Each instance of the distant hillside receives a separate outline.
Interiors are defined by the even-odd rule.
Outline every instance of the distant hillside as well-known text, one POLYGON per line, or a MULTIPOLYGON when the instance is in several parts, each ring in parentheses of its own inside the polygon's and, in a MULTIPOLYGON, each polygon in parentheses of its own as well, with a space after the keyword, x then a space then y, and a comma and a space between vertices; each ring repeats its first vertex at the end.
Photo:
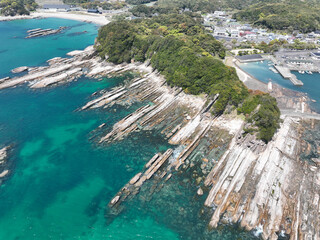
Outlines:
POLYGON ((64 4, 62 0, 36 0, 36 2, 39 6, 43 6, 45 4, 64 4))
MULTIPOLYGON (((249 6, 260 3, 268 4, 269 3, 277 3, 282 1, 280 0, 158 0, 158 4, 160 7, 181 8, 188 8, 193 11, 200 11, 209 12, 217 10, 225 10, 227 9, 232 10, 236 9, 241 10, 246 10, 249 6)), ((307 0, 303 2, 317 3, 319 3, 319 0, 307 0)), ((283 1, 283 3, 287 2, 289 1, 283 1)), ((299 1, 301 0, 296 0, 299 1)))
POLYGON ((247 21, 252 23, 256 25, 262 25, 270 29, 275 30, 287 30, 289 31, 298 30, 302 32, 309 32, 314 31, 320 29, 320 16, 319 12, 320 8, 318 4, 313 3, 317 1, 309 1, 303 2, 296 0, 289 1, 285 1, 277 3, 272 3, 264 2, 252 5, 248 8, 241 10, 233 16, 239 20, 247 21))
POLYGON ((37 7, 37 5, 35 1, 33 0, 1 0, 0 3, 0 13, 3 15, 7 16, 22 15, 26 15, 30 14, 30 11, 32 11, 36 9, 37 7))
MULTIPOLYGON (((143 5, 139 5, 131 10, 134 15, 140 17, 150 17, 155 13, 162 14, 173 13, 177 13, 182 9, 187 9, 194 12, 200 11, 203 12, 212 12, 218 10, 232 10, 238 12, 233 16, 239 20, 247 21, 254 24, 263 26, 273 30, 287 30, 291 32, 294 30, 298 30, 302 32, 310 32, 320 29, 320 5, 319 7, 320 0, 249 0, 158 0, 154 6, 150 7, 143 5)), ((126 0, 138 3, 142 3, 150 0, 126 0)))

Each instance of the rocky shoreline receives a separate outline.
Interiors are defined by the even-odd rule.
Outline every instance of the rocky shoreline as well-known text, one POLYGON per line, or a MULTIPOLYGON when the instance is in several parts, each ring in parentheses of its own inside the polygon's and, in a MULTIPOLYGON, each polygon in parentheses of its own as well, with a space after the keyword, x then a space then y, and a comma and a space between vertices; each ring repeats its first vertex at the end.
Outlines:
MULTIPOLYGON (((73 51, 68 54, 72 58, 55 58, 48 60, 48 66, 31 68, 26 75, 0 81, 0 89, 12 87, 22 84, 27 84, 33 89, 49 87, 75 80, 82 75, 98 78, 111 74, 119 74, 129 71, 139 72, 139 76, 108 91, 103 90, 95 93, 90 101, 78 110, 84 111, 107 108, 116 105, 129 105, 135 102, 145 102, 143 106, 116 123, 112 128, 103 124, 98 127, 95 138, 98 144, 109 144, 115 141, 119 141, 136 131, 158 129, 173 147, 162 153, 158 153, 147 162, 144 168, 131 179, 112 199, 109 204, 109 210, 115 216, 123 210, 122 203, 131 199, 140 193, 140 189, 152 186, 149 193, 151 195, 162 188, 174 174, 181 174, 200 164, 202 175, 194 175, 198 187, 195 195, 208 195, 203 207, 214 211, 208 226, 215 228, 222 218, 229 222, 238 222, 248 230, 260 228, 264 239, 277 239, 278 235, 285 234, 290 235, 290 239, 316 239, 320 237, 319 201, 320 179, 319 165, 301 161, 300 156, 313 140, 302 140, 301 129, 306 122, 296 117, 283 117, 283 123, 271 142, 266 144, 250 135, 243 136, 242 131, 244 121, 234 113, 215 117, 208 111, 216 99, 209 101, 204 97, 188 95, 178 88, 169 87, 164 78, 147 63, 137 63, 114 65, 100 59, 96 54, 92 45, 82 51, 73 51), (203 157, 199 158, 199 152, 203 157)), ((299 104, 289 101, 283 90, 273 86, 272 91, 283 106, 293 109, 300 108, 309 111, 301 102, 301 96, 297 96, 299 104)), ((311 126, 318 126, 319 122, 312 120, 311 126)))

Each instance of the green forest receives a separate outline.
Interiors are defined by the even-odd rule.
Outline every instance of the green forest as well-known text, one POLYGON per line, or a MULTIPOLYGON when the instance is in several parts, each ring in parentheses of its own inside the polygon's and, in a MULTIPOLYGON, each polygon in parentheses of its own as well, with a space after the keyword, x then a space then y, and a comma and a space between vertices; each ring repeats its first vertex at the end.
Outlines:
MULTIPOLYGON (((319 6, 320 0, 307 0, 303 1, 299 0, 222 0, 158 0, 154 6, 150 7, 143 5, 139 5, 131 10, 134 15, 140 17, 150 17, 156 13, 160 14, 177 13, 183 9, 188 9, 194 12, 200 11, 203 13, 207 13, 219 10, 231 10, 235 12, 233 17, 240 21, 245 21, 260 26, 266 27, 272 30, 284 30, 290 32, 298 30, 304 33, 314 31, 320 29, 320 8, 319 6)), ((138 4, 146 0, 132 0, 138 4)))
MULTIPOLYGON (((225 57, 225 50, 222 44, 210 35, 206 34, 201 24, 201 17, 195 14, 190 13, 188 14, 176 14, 162 15, 148 19, 139 19, 132 21, 117 21, 100 28, 95 48, 102 58, 106 58, 110 61, 117 64, 125 62, 138 61, 142 62, 150 58, 152 66, 164 75, 169 85, 181 87, 187 93, 198 95, 205 92, 211 99, 218 93, 219 97, 210 111, 216 115, 222 114, 227 109, 241 107, 252 94, 239 79, 234 68, 228 67, 220 60, 225 57)), ((246 112, 247 118, 255 128, 260 138, 267 142, 271 139, 278 126, 279 120, 279 111, 275 99, 267 95, 258 99, 260 111, 252 116, 246 112), (263 122, 263 119, 273 119, 274 121, 263 122), (263 133, 266 131, 270 132, 270 137, 263 133), (265 101, 267 97, 270 101, 265 101)))
POLYGON ((154 1, 158 1, 156 0, 126 0, 126 3, 129 4, 133 5, 146 4, 154 1))
POLYGON ((272 30, 286 30, 290 32, 298 30, 304 33, 314 31, 320 29, 320 15, 319 13, 320 9, 319 5, 308 1, 304 2, 297 0, 288 0, 290 1, 278 2, 262 2, 251 6, 234 14, 234 18, 238 20, 247 21, 256 25, 264 26, 272 30))
POLYGON ((1 14, 6 16, 25 15, 29 15, 30 13, 30 11, 34 11, 37 7, 38 6, 34 0, 1 0, 0 2, 1 14))

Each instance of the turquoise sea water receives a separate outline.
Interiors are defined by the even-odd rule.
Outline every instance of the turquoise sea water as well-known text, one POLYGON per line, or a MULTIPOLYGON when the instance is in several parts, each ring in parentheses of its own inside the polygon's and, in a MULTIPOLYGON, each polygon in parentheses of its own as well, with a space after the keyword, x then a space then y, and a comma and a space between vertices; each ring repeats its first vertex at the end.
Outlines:
POLYGON ((267 65, 272 63, 268 61, 262 62, 256 62, 241 64, 240 65, 241 68, 253 76, 262 81, 268 83, 270 80, 286 88, 301 92, 307 93, 311 98, 317 101, 310 104, 315 111, 320 112, 320 73, 315 73, 311 75, 307 74, 301 74, 297 72, 293 72, 297 77, 300 80, 305 84, 302 86, 294 86, 291 81, 283 78, 280 74, 272 72, 269 68, 271 66, 267 65))
POLYGON ((63 56, 67 53, 74 50, 81 49, 89 45, 93 45, 97 32, 98 26, 88 23, 62 19, 38 19, 20 20, 4 22, 0 22, 0 78, 7 76, 10 70, 16 67, 23 66, 36 66, 40 64, 44 64, 49 59, 58 56, 63 56), (37 38, 24 39, 27 35, 27 30, 38 28, 46 29, 49 28, 56 29, 62 26, 68 27, 60 34, 37 38))
MULTIPOLYGON (((161 190, 153 195, 152 199, 145 200, 148 193, 148 186, 142 189, 140 194, 133 200, 125 204, 126 208, 119 216, 108 215, 107 204, 112 198, 143 166, 156 152, 163 151, 170 147, 165 139, 157 132, 137 132, 122 141, 105 146, 96 144, 92 131, 104 122, 109 130, 113 124, 142 105, 137 103, 129 108, 118 106, 103 110, 81 112, 76 110, 90 100, 90 95, 97 90, 109 88, 121 84, 125 77, 97 80, 82 78, 77 81, 58 87, 35 91, 23 86, 0 91, 0 146, 13 144, 13 150, 9 160, 12 164, 12 175, 0 188, 0 239, 12 240, 59 239, 227 239, 256 239, 251 233, 247 233, 235 226, 221 226, 216 230, 209 232, 207 228, 208 219, 199 215, 205 196, 200 198, 196 196, 196 185, 187 173, 183 175, 174 175, 161 190)), ((33 65, 44 64, 47 59, 58 56, 64 56, 66 52, 76 49, 81 49, 93 43, 94 36, 97 32, 97 26, 68 20, 54 19, 43 19, 6 22, 0 22, 1 49, 7 50, 0 53, 1 64, 0 75, 6 76, 10 69, 23 65, 33 65), (71 26, 67 31, 59 35, 29 40, 23 38, 27 29, 42 27, 54 28, 60 26, 71 26), (69 36, 70 32, 86 31, 89 33, 69 36), (20 42, 16 50, 13 41, 20 42), (4 57, 12 60, 4 61, 4 57)))

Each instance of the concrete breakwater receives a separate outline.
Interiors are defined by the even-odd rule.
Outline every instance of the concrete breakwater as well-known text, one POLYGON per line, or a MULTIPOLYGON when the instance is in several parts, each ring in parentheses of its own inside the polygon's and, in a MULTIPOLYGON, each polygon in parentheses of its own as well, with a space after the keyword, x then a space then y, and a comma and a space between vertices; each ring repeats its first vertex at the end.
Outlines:
POLYGON ((274 66, 279 73, 283 76, 283 78, 289 79, 294 85, 298 86, 302 86, 303 84, 303 82, 298 79, 297 78, 294 74, 292 74, 288 68, 279 66, 278 65, 274 65, 274 66))

